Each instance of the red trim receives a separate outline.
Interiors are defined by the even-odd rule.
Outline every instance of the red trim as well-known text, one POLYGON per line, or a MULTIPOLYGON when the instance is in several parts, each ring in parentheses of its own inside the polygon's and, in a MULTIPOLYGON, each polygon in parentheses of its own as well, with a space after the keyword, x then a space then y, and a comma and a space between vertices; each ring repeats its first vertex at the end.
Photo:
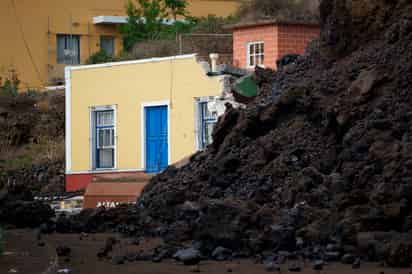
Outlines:
POLYGON ((91 183, 93 181, 93 177, 95 176, 104 175, 111 175, 134 174, 138 174, 145 173, 142 171, 127 171, 123 172, 114 172, 94 173, 72 174, 67 174, 65 175, 66 187, 66 191, 69 192, 77 191, 86 189, 87 185, 91 183))
POLYGON ((71 175, 66 175, 66 190, 67 192, 71 192, 79 190, 82 190, 86 188, 88 184, 92 182, 93 175, 91 174, 69 174, 71 175))

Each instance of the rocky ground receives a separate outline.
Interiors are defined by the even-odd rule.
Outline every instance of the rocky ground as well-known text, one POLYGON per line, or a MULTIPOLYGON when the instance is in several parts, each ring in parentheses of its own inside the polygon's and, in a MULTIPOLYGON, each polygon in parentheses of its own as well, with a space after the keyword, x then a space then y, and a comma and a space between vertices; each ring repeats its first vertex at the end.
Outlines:
POLYGON ((34 274, 47 273, 52 274, 56 273, 103 274, 122 273, 163 274, 186 273, 235 273, 242 274, 257 273, 280 273, 288 272, 290 267, 299 267, 302 274, 318 273, 325 273, 346 274, 351 273, 374 274, 382 273, 391 274, 409 274, 409 269, 393 269, 382 267, 375 263, 362 263, 359 269, 352 269, 351 265, 344 265, 332 263, 323 266, 323 270, 314 270, 310 262, 299 260, 286 260, 278 265, 267 266, 259 264, 250 259, 235 259, 227 261, 205 260, 193 266, 187 266, 181 262, 173 260, 167 260, 160 262, 151 262, 146 259, 161 241, 160 239, 138 240, 131 238, 126 238, 118 234, 60 234, 44 235, 40 236, 32 230, 11 230, 6 232, 5 255, 0 256, 0 273, 15 273, 34 274), (107 242, 113 242, 112 249, 103 256, 97 256, 105 247, 107 242))

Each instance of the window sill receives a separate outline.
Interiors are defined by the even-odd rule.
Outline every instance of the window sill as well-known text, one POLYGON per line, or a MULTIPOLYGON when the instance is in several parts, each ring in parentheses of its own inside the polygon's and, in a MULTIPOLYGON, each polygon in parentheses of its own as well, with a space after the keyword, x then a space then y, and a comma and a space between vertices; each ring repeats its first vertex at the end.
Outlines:
POLYGON ((116 171, 119 169, 115 168, 95 168, 97 169, 92 169, 91 172, 99 172, 112 171, 116 171))

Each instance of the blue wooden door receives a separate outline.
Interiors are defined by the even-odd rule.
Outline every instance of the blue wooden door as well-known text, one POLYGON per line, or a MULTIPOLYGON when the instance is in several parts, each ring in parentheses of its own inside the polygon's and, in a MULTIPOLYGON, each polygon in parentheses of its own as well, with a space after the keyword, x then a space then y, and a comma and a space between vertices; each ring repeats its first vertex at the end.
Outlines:
POLYGON ((161 171, 165 169, 168 165, 168 127, 167 106, 157 106, 153 107, 145 107, 146 138, 146 172, 151 173, 156 173, 161 171))

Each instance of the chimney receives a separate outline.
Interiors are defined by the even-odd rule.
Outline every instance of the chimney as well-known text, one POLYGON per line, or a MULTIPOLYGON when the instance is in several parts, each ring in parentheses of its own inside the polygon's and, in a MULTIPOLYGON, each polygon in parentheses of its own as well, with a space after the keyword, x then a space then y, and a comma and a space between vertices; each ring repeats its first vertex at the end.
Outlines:
POLYGON ((209 56, 211 61, 211 72, 213 73, 217 72, 217 62, 219 58, 219 54, 215 53, 211 53, 209 56))

